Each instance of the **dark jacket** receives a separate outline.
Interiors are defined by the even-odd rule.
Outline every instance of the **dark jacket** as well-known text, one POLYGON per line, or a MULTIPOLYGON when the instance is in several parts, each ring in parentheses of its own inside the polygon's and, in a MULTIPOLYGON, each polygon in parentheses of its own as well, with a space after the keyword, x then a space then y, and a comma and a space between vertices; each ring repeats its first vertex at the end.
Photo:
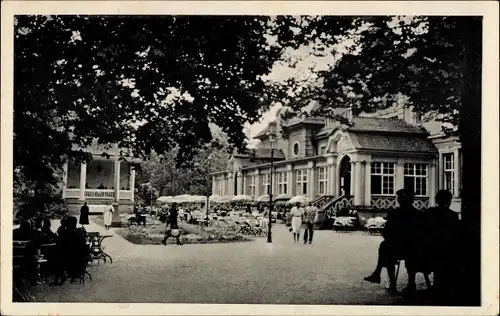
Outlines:
POLYGON ((398 250, 405 252, 405 250, 413 249, 423 233, 423 217, 423 213, 412 207, 405 209, 399 208, 388 215, 386 224, 382 232, 382 235, 387 243, 398 250))
POLYGON ((80 214, 79 223, 82 225, 88 225, 89 223, 89 207, 85 205, 83 206, 82 206, 80 210, 80 214))

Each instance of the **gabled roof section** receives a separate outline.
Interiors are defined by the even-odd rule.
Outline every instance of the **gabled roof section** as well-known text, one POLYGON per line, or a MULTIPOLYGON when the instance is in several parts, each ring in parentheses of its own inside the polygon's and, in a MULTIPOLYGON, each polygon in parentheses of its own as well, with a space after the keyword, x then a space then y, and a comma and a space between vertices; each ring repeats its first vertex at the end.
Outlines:
MULTIPOLYGON (((268 148, 258 148, 256 149, 250 150, 249 152, 245 153, 237 153, 233 156, 236 158, 246 158, 267 159, 271 159, 271 153, 272 149, 268 148)), ((278 149, 274 149, 273 158, 277 160, 284 159, 286 158, 282 150, 278 149)))
POLYGON ((276 121, 272 121, 268 123, 268 124, 265 128, 255 135, 254 138, 258 139, 262 139, 268 137, 269 134, 276 134, 277 130, 277 125, 276 121))
POLYGON ((383 151, 414 152, 412 153, 439 153, 432 141, 427 138, 427 134, 409 134, 411 135, 381 133, 348 131, 349 135, 354 147, 359 149, 383 151))
POLYGON ((393 118, 386 118, 364 117, 357 117, 353 119, 352 124, 348 129, 349 131, 370 132, 377 132, 400 133, 423 134, 429 134, 424 128, 412 125, 401 119, 393 118))

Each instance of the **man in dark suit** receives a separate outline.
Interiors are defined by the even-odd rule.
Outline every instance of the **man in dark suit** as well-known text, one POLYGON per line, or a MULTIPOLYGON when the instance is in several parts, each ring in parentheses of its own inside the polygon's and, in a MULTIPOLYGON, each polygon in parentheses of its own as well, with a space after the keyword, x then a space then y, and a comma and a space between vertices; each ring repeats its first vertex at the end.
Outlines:
POLYGON ((440 190, 435 197, 437 207, 431 208, 424 213, 426 218, 426 232, 428 235, 426 248, 429 250, 431 267, 434 273, 434 290, 438 297, 444 299, 451 299, 453 287, 453 280, 457 278, 456 274, 458 242, 459 232, 458 234, 460 224, 458 214, 450 209, 452 198, 452 194, 446 190, 440 190))
POLYGON ((383 267, 387 269, 390 281, 390 290, 396 292, 396 287, 395 266, 398 260, 405 260, 405 265, 408 272, 408 282, 407 291, 414 291, 416 288, 415 279, 417 264, 417 258, 415 253, 415 249, 420 235, 422 231, 423 219, 422 213, 413 207, 414 196, 412 191, 408 189, 401 189, 396 192, 399 207, 389 214, 384 228, 382 234, 384 240, 380 245, 377 266, 374 272, 370 276, 363 278, 367 281, 375 283, 380 283, 381 279, 380 275, 383 267))

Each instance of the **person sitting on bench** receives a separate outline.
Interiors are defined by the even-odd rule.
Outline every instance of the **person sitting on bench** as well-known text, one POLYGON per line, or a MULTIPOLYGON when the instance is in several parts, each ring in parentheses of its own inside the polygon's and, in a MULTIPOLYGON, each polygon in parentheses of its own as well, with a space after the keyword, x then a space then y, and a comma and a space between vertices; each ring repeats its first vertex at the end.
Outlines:
POLYGON ((395 267, 398 261, 403 259, 408 272, 408 282, 407 291, 413 291, 416 289, 415 278, 415 259, 414 251, 416 243, 421 230, 423 214, 413 207, 414 196, 412 191, 408 189, 401 189, 396 192, 399 207, 389 214, 384 228, 382 234, 384 241, 380 244, 378 258, 377 266, 374 272, 370 276, 363 278, 367 281, 377 283, 381 283, 381 272, 383 267, 386 268, 389 276, 390 284, 389 290, 397 292, 396 285, 395 267))

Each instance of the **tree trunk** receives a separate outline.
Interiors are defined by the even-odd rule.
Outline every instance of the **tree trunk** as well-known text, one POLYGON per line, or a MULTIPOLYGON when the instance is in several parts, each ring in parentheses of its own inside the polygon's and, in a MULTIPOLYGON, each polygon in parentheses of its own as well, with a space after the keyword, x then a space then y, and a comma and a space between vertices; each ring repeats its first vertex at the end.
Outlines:
POLYGON ((459 131, 462 148, 463 167, 462 176, 462 222, 463 226, 461 251, 463 252, 460 256, 463 260, 463 279, 459 280, 462 288, 460 300, 464 305, 481 305, 481 273, 480 269, 481 241, 481 140, 481 104, 482 44, 482 18, 473 19, 469 18, 462 20, 457 30, 464 37, 465 55, 464 87, 463 104, 460 115, 459 131))

